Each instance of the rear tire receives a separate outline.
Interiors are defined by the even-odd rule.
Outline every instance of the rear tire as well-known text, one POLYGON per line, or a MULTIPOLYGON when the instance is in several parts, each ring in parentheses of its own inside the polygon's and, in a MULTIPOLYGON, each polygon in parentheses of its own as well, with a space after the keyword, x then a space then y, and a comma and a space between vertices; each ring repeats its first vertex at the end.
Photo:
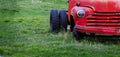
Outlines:
POLYGON ((66 10, 60 10, 59 14, 60 24, 60 28, 66 31, 67 31, 68 19, 67 21, 68 18, 67 17, 66 10))
POLYGON ((58 10, 51 10, 50 15, 50 31, 52 32, 61 30, 60 29, 60 22, 58 12, 58 10))
POLYGON ((73 37, 74 35, 75 40, 82 40, 84 38, 85 34, 85 33, 78 32, 74 27, 73 33, 73 37))

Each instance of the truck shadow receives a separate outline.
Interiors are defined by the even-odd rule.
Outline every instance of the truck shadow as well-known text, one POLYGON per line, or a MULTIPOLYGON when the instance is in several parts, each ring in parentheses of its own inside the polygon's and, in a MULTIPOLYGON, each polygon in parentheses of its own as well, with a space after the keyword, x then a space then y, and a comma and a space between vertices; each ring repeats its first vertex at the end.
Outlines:
POLYGON ((120 36, 108 36, 102 35, 98 35, 92 36, 88 35, 84 38, 89 41, 102 43, 105 44, 109 44, 110 43, 115 44, 119 44, 120 42, 120 36))

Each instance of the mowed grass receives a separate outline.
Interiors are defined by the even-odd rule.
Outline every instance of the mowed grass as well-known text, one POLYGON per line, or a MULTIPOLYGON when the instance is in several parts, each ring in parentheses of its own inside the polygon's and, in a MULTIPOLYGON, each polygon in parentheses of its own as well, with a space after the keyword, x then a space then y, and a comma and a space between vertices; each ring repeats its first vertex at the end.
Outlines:
POLYGON ((50 33, 49 29, 49 14, 51 9, 59 9, 57 10, 63 9, 67 9, 67 1, 65 0, 34 0, 34 2, 31 1, 33 0, 22 0, 17 3, 19 6, 19 11, 5 10, 1 9, 0 12, 0 56, 5 57, 120 57, 120 44, 111 44, 113 43, 107 44, 101 43, 92 41, 84 40, 80 42, 78 42, 74 40, 71 32, 64 32, 64 31, 57 33, 50 33))

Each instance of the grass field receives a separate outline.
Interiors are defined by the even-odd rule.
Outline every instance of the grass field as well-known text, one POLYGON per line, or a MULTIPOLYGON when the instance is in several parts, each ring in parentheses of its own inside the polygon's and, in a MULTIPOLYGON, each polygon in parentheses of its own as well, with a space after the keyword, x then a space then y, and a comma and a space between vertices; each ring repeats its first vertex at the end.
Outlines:
POLYGON ((49 28, 49 13, 51 9, 59 9, 57 10, 63 9, 67 9, 67 4, 66 0, 33 0, 35 1, 29 0, 22 0, 17 3, 19 6, 19 11, 6 10, 0 9, 0 57, 2 56, 3 57, 120 57, 120 45, 119 43, 115 44, 109 43, 105 44, 105 43, 96 42, 92 41, 84 40, 80 42, 73 40, 73 37, 71 32, 64 32, 54 33, 50 33, 49 28))

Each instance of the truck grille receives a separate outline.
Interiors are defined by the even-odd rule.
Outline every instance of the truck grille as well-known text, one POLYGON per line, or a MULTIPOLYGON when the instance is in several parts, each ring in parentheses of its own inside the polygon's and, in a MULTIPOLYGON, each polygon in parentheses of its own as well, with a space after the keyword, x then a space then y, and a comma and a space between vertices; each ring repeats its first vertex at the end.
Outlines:
POLYGON ((90 26, 99 27, 115 27, 120 28, 120 13, 95 13, 93 14, 89 14, 87 17, 87 24, 85 25, 92 27, 90 26))

